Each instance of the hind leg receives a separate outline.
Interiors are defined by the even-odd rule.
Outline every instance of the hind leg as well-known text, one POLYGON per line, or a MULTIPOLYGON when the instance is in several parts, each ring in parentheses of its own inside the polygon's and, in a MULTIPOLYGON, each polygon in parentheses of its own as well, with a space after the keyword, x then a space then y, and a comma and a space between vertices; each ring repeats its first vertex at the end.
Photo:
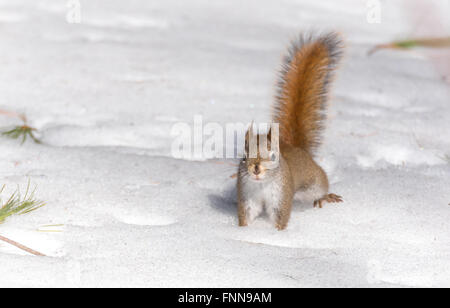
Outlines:
POLYGON ((327 194, 321 198, 314 201, 314 207, 319 206, 317 207, 322 208, 322 203, 324 202, 333 203, 338 202, 336 203, 343 202, 343 201, 342 197, 338 195, 330 193, 331 194, 327 194))

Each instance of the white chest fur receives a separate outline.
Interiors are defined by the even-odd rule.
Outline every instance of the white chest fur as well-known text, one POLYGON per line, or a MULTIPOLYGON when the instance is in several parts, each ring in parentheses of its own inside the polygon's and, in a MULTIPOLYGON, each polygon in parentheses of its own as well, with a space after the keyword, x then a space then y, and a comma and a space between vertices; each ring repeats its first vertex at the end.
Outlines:
POLYGON ((276 214, 278 210, 282 195, 282 190, 283 188, 281 178, 276 176, 272 180, 268 181, 257 182, 252 180, 248 180, 243 184, 243 188, 242 192, 245 200, 249 220, 252 221, 265 209, 269 217, 273 218, 276 214))

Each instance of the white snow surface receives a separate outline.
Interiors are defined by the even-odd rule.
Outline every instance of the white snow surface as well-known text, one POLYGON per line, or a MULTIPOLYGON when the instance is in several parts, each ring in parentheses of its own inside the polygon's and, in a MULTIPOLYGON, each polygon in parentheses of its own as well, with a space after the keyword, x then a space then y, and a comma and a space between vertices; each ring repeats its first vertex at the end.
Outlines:
MULTIPOLYGON (((34 0, 0 0, 0 109, 25 113, 31 124, 39 130, 43 145, 0 138, 0 182, 7 185, 3 198, 19 184, 23 189, 29 179, 38 186, 37 196, 48 205, 27 215, 12 217, 0 226, 0 234, 48 255, 38 258, 0 241, 0 287, 395 287, 450 287, 450 137, 449 50, 416 49, 411 51, 382 50, 369 57, 366 53, 373 45, 423 35, 449 36, 449 1, 427 1, 427 12, 417 17, 416 1, 381 1, 381 23, 367 23, 367 1, 276 1, 196 0, 192 1, 100 0, 81 1, 81 24, 66 23, 66 1, 34 0), (345 203, 326 205, 322 210, 296 200, 289 227, 279 232, 263 216, 248 228, 237 227, 235 178, 237 160, 218 159, 198 161, 176 159, 171 156, 171 127, 177 122, 193 123, 194 115, 202 115, 204 122, 244 122, 269 120, 281 58, 290 40, 303 31, 336 31, 345 37, 346 53, 333 88, 324 143, 316 160, 328 171, 332 192, 343 195, 345 203), (62 224, 48 229, 62 232, 39 232, 45 225, 62 224)), ((15 119, 1 116, 1 127, 21 124, 15 119)))

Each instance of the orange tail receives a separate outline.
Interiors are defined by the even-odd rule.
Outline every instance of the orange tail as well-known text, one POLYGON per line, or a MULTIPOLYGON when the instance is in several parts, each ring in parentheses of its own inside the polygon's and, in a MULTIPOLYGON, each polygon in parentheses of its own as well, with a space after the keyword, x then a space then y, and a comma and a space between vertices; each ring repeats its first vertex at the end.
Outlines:
POLYGON ((288 54, 285 58, 278 87, 277 103, 275 109, 274 122, 279 123, 280 135, 280 142, 296 147, 300 147, 312 154, 320 144, 328 93, 333 72, 342 55, 342 42, 336 33, 331 33, 315 38, 311 36, 306 37, 301 35, 299 39, 292 44, 288 54))

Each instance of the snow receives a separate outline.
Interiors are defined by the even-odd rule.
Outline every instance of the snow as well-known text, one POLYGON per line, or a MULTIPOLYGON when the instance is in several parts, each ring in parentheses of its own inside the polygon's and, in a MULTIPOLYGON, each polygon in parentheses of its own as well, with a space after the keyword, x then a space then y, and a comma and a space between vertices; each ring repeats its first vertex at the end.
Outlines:
MULTIPOLYGON (((196 0, 181 4, 177 1, 113 0, 81 1, 81 24, 69 24, 66 20, 67 9, 65 1, 0 0, 0 33, 3 43, 0 52, 0 109, 25 113, 31 125, 39 129, 44 145, 0 139, 0 182, 8 185, 4 197, 20 184, 23 189, 29 179, 38 186, 37 196, 48 205, 28 215, 12 217, 0 226, 0 234, 48 255, 37 258, 0 241, 0 287, 102 287, 125 286, 166 287, 383 287, 450 286, 450 127, 448 50, 379 51, 368 58, 367 51, 375 44, 420 35, 449 36, 448 1, 429 1, 425 20, 419 19, 414 12, 415 1, 381 1, 381 24, 367 23, 366 1, 264 1, 196 0), (332 97, 324 143, 317 160, 329 174, 332 192, 344 196, 344 203, 317 209, 297 199, 287 231, 277 231, 263 216, 247 229, 237 227, 235 178, 237 160, 214 159, 197 161, 173 158, 171 129, 176 122, 193 123, 194 115, 202 115, 204 123, 265 121, 269 119, 276 75, 286 44, 301 30, 339 30, 346 38, 346 55, 337 75, 332 97)), ((21 123, 14 119, 2 116, 2 127, 21 123)))

